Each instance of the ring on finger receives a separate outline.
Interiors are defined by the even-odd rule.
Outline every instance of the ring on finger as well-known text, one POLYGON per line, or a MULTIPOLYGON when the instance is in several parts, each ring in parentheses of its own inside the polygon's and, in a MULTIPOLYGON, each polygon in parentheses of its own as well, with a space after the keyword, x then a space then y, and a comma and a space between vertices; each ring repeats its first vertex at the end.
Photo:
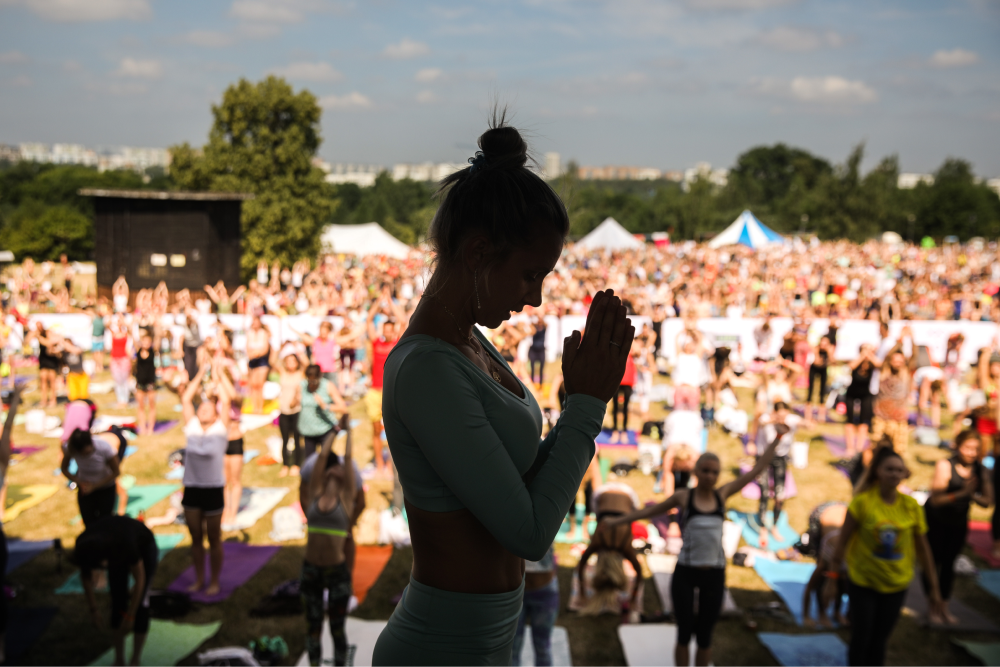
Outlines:
POLYGON ((610 340, 609 343, 618 347, 621 348, 621 344, 616 342, 612 340, 610 340))

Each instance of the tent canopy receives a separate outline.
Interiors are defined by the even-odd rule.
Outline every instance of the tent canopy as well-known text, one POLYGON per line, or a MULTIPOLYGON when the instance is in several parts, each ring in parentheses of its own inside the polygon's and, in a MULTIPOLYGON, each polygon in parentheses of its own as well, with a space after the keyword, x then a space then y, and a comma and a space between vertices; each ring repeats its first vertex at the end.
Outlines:
POLYGON ((709 247, 717 248, 729 245, 741 244, 751 248, 756 249, 767 245, 783 243, 783 238, 778 234, 764 225, 748 210, 744 210, 736 220, 728 227, 713 238, 709 243, 709 247))
POLYGON ((587 250, 596 250, 605 249, 613 251, 617 250, 632 249, 643 247, 643 242, 637 239, 612 218, 608 217, 599 225, 576 244, 587 250))
POLYGON ((374 255, 383 255, 404 260, 412 249, 394 237, 385 230, 376 222, 359 224, 345 225, 330 224, 326 227, 321 238, 322 245, 336 253, 351 254, 359 256, 374 255))

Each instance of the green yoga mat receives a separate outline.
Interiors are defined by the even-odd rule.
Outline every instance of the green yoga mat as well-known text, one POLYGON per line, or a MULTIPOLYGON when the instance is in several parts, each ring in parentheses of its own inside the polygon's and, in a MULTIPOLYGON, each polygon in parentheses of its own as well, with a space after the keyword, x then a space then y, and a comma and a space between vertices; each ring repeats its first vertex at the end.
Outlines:
POLYGON ((988 666, 995 666, 1000 665, 1000 643, 995 643, 968 641, 953 639, 955 643, 988 666))
MULTIPOLYGON (((162 560, 183 538, 183 534, 175 533, 176 534, 155 535, 155 538, 159 552, 158 555, 158 560, 162 560)), ((55 593, 60 595, 69 594, 81 594, 84 592, 79 571, 72 574, 63 585, 56 589, 55 593)), ((104 592, 108 590, 106 585, 97 592, 104 592)), ((133 582, 131 576, 129 586, 131 587, 133 582)))
MULTIPOLYGON (((142 655, 141 665, 155 666, 174 665, 198 649, 205 641, 215 635, 221 626, 221 621, 209 624, 183 624, 164 620, 152 619, 149 634, 142 655)), ((112 665, 114 661, 114 648, 107 651, 91 664, 95 666, 112 665)), ((126 639, 126 660, 131 660, 133 641, 131 633, 126 639)))
POLYGON ((128 490, 129 495, 126 509, 126 513, 131 517, 136 518, 140 512, 149 510, 154 505, 170 495, 175 491, 180 488, 180 485, 172 484, 155 484, 151 485, 135 486, 128 490))

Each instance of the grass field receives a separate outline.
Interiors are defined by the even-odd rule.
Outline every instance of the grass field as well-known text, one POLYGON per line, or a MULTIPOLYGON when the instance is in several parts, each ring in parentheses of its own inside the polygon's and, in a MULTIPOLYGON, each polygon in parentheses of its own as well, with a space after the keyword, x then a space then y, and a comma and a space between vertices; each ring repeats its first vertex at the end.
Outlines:
MULTIPOLYGON (((110 647, 110 636, 92 628, 82 595, 54 595, 54 591, 73 572, 72 568, 51 549, 15 571, 8 579, 18 593, 11 603, 11 616, 23 608, 55 606, 60 612, 22 661, 26 664, 88 664, 110 647)), ((305 542, 284 542, 277 556, 223 604, 198 606, 180 622, 222 621, 222 629, 202 647, 242 645, 263 634, 283 636, 291 649, 287 663, 292 665, 304 649, 305 620, 299 617, 251 618, 248 612, 277 584, 298 576, 305 542)), ((53 471, 60 465, 58 441, 29 435, 19 425, 13 439, 17 445, 45 445, 45 449, 10 468, 8 484, 58 484, 58 493, 3 526, 8 536, 29 539, 60 538, 68 550, 83 526, 73 520, 78 514, 75 495, 53 471)), ((726 580, 745 616, 721 621, 715 633, 715 664, 776 664, 746 624, 749 619, 757 620, 758 631, 802 632, 794 626, 750 614, 751 607, 778 600, 753 570, 730 566, 726 580)), ((785 505, 793 528, 804 531, 809 513, 818 503, 832 499, 849 500, 848 481, 830 465, 832 458, 820 440, 811 443, 809 468, 793 471, 800 494, 785 505)), ((890 644, 888 664, 977 664, 969 655, 951 643, 948 634, 919 627, 913 618, 903 617, 890 644)), ((619 617, 582 618, 564 611, 557 622, 569 630, 573 664, 626 664, 616 633, 619 617)), ((184 445, 179 426, 169 432, 132 441, 140 450, 123 464, 123 473, 135 476, 138 484, 163 483, 168 453, 184 445)), ((395 598, 407 583, 413 554, 407 549, 398 549, 356 615, 368 619, 389 618, 395 598)), ((184 540, 160 564, 153 587, 166 587, 189 563, 189 541, 183 526, 156 528, 157 533, 184 532, 184 540)), ((360 524, 360 542, 373 537, 377 512, 388 505, 392 483, 372 480, 367 486, 368 512, 360 524)), ((969 578, 958 579, 955 596, 990 618, 1000 618, 1000 602, 985 593, 969 578)), ((914 473, 911 487, 928 487, 934 463, 944 452, 912 445, 908 458, 914 473)), ((246 486, 286 486, 297 489, 297 479, 278 477, 279 466, 261 466, 251 463, 244 468, 243 481, 246 486)), ((739 441, 714 429, 708 443, 723 459, 725 480, 743 455, 739 441)), ((245 532, 227 534, 225 539, 270 545, 271 516, 267 516, 245 532)), ((363 423, 354 431, 360 463, 371 459, 370 432, 360 404, 351 408, 363 423)), ((564 607, 575 560, 567 545, 557 545, 564 607)), ((269 425, 246 434, 246 448, 266 451, 265 439, 278 431, 269 425)), ((644 500, 653 498, 652 479, 634 471, 626 480, 644 500)), ((179 419, 174 395, 160 391, 158 419, 179 419)), ((645 613, 654 615, 661 607, 651 580, 646 584, 645 613)), ((811 432, 799 434, 799 440, 842 431, 840 425, 823 425, 811 432)), ((112 395, 94 396, 103 414, 135 414, 111 409, 112 395)), ((736 496, 729 507, 754 511, 755 503, 736 496)), ((165 500, 146 513, 151 517, 161 515, 169 504, 165 500)), ((25 412, 37 401, 37 393, 26 393, 25 412)), ((294 503, 297 494, 289 492, 280 505, 294 503)), ((991 636, 971 634, 964 638, 990 641, 991 636)), ((664 413, 654 405, 650 418, 658 419, 664 413)), ((988 519, 986 511, 977 510, 973 518, 988 519)), ((196 664, 195 656, 189 656, 184 664, 196 664)), ((740 396, 749 406, 749 395, 740 396)), ((48 410, 61 416, 62 409, 48 410)), ((95 379, 107 380, 107 373, 95 379)))

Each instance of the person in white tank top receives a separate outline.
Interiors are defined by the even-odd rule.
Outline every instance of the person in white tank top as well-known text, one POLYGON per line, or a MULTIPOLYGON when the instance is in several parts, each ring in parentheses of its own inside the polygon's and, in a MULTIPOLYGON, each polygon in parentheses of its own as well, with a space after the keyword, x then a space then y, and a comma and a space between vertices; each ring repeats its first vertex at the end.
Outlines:
POLYGON ((224 506, 224 489, 225 485, 224 462, 227 448, 230 423, 229 397, 233 391, 227 375, 221 368, 212 368, 212 364, 204 364, 188 386, 182 397, 186 444, 184 459, 184 493, 182 501, 186 522, 192 539, 191 554, 196 577, 189 591, 194 592, 205 588, 205 593, 210 596, 219 593, 219 578, 223 563, 223 552, 221 538, 221 519, 224 506), (202 381, 210 367, 212 377, 223 386, 213 396, 203 395, 202 381), (207 535, 209 545, 210 563, 210 580, 206 588, 204 568, 205 557, 204 540, 207 535), (197 394, 202 398, 196 409, 193 402, 197 394))

